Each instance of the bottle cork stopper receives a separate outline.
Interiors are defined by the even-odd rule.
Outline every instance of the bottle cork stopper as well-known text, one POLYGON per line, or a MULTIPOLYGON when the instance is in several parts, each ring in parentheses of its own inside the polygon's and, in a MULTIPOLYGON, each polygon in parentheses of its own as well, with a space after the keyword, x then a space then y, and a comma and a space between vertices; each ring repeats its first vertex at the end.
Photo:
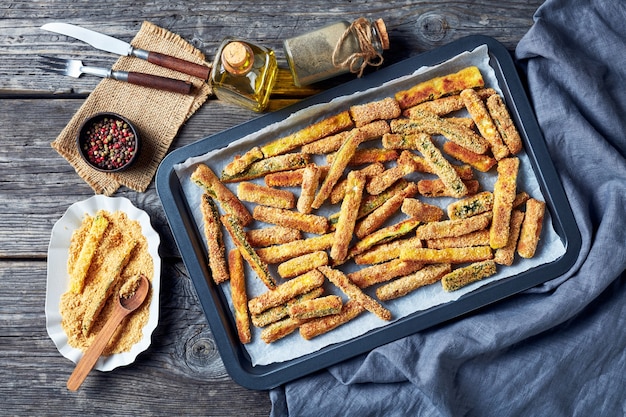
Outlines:
POLYGON ((377 19, 374 23, 375 25, 380 38, 383 49, 385 50, 389 49, 390 45, 389 37, 388 34, 385 23, 384 23, 383 19, 377 19))
POLYGON ((245 74, 252 68, 254 57, 253 52, 247 44, 237 41, 233 41, 225 46, 222 52, 222 62, 227 71, 234 74, 245 74))

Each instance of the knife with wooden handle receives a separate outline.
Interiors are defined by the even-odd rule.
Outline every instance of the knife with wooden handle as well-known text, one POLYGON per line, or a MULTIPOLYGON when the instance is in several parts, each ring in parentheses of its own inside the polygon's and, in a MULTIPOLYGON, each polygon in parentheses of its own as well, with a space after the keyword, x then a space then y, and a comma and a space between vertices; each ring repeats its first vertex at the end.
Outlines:
POLYGON ((171 56, 152 51, 145 50, 133 47, 131 44, 107 35, 103 34, 71 24, 56 22, 43 25, 41 29, 65 35, 85 42, 98 49, 124 56, 134 56, 160 66, 174 70, 206 80, 208 79, 211 70, 208 66, 191 62, 171 56))

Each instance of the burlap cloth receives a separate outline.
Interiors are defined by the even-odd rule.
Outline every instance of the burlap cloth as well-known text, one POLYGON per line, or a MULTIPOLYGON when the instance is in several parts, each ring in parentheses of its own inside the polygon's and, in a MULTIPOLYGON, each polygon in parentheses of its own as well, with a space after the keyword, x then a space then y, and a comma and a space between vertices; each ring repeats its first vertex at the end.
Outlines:
MULTIPOLYGON (((157 66, 139 58, 126 56, 118 58, 112 69, 148 73, 192 82, 194 86, 192 94, 188 95, 173 93, 134 85, 109 79, 103 79, 96 87, 60 134, 52 143, 52 147, 72 165, 76 171, 92 188, 98 194, 111 195, 122 185, 139 192, 144 192, 151 182, 160 162, 167 152, 180 127, 206 100, 212 92, 210 86, 198 78, 157 66), (133 166, 123 172, 115 173, 103 173, 90 168, 82 159, 76 147, 76 135, 83 121, 91 115, 105 111, 118 113, 129 119, 137 128, 142 141, 140 156, 133 166)), ((148 22, 144 22, 131 44, 136 47, 170 55, 198 63, 205 63, 205 58, 202 53, 179 36, 148 22)))

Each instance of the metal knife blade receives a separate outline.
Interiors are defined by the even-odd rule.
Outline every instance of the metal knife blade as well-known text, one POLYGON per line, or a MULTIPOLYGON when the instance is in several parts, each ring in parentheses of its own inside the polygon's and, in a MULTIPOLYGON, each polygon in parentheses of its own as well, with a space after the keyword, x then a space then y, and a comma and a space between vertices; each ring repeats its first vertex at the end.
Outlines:
POLYGON ((167 55, 134 47, 129 43, 107 35, 74 25, 60 22, 44 24, 41 29, 68 36, 85 42, 97 49, 124 56, 134 56, 163 67, 171 69, 206 80, 207 80, 211 69, 207 66, 191 62, 167 55))

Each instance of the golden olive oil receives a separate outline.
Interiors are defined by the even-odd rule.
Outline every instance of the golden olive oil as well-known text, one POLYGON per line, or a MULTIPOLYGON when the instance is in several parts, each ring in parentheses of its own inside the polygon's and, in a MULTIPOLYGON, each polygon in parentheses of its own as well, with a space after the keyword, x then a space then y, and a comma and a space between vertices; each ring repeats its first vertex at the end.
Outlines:
POLYGON ((210 80, 215 94, 218 99, 232 103, 257 112, 263 111, 268 105, 271 92, 276 80, 278 67, 274 52, 270 49, 252 43, 231 38, 227 38, 223 42, 218 51, 212 70, 210 80))

